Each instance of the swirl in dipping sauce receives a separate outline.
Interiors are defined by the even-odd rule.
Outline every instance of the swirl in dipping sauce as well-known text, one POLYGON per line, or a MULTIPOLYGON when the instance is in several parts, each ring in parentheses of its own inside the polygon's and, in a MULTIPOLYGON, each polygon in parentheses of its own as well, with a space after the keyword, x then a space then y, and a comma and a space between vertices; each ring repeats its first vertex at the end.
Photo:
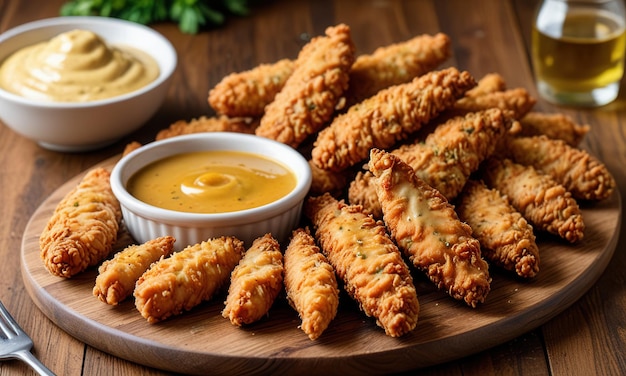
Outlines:
POLYGON ((96 33, 85 30, 74 30, 60 34, 48 41, 36 44, 19 50, 7 58, 0 68, 0 88, 26 98, 62 102, 84 102, 109 98, 134 91, 147 85, 158 77, 159 69, 155 60, 145 52, 128 47, 118 48, 109 47, 96 33))
POLYGON ((128 180, 127 189, 131 195, 144 202, 154 206, 175 211, 199 213, 219 213, 237 211, 258 207, 276 201, 290 192, 296 187, 296 178, 294 173, 281 163, 257 154, 232 151, 203 151, 179 154, 156 161, 139 170, 128 180))

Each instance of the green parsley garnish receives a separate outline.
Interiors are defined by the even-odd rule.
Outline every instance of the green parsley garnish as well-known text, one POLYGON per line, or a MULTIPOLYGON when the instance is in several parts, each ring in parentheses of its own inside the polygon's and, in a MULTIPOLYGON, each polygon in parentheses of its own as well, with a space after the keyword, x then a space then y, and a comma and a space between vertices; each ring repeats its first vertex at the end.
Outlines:
POLYGON ((196 34, 202 27, 223 25, 227 15, 245 16, 249 13, 248 0, 69 0, 61 8, 59 13, 63 16, 102 16, 123 19, 142 24, 149 24, 164 21, 170 21, 177 22, 181 31, 190 34, 196 34))

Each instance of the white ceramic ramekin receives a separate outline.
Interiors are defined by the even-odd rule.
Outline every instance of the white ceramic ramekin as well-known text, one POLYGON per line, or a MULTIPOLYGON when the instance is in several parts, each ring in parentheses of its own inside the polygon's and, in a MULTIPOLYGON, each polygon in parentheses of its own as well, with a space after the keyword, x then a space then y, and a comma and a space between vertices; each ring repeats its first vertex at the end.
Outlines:
POLYGON ((220 236, 235 236, 250 246, 253 240, 269 232, 281 242, 286 241, 295 227, 299 224, 303 202, 310 188, 312 179, 310 167, 306 159, 296 150, 284 144, 265 138, 252 135, 227 132, 208 132, 175 137, 150 143, 123 157, 112 170, 111 181, 112 190, 120 202, 125 223, 132 237, 138 242, 142 243, 160 236, 170 235, 176 238, 176 248, 180 249, 207 239, 220 236), (166 157, 186 152, 202 151, 221 150, 240 151, 258 154, 279 161, 292 170, 296 177, 296 186, 290 193, 278 200, 260 207, 227 213, 204 214, 181 212, 159 208, 145 203, 131 195, 126 189, 127 182, 137 171, 148 164, 166 157))
POLYGON ((0 63, 19 49, 41 42, 49 40, 62 33, 76 29, 95 31, 107 44, 114 46, 124 45, 142 50, 150 55, 157 61, 160 71, 158 78, 146 86, 130 93, 107 99, 78 103, 56 102, 29 99, 9 92, 0 88, 0 118, 3 123, 17 133, 35 141, 45 148, 58 151, 83 151, 95 149, 108 145, 143 126, 158 110, 165 98, 177 63, 177 55, 173 46, 163 35, 148 27, 136 23, 113 18, 101 17, 57 17, 23 24, 0 34, 0 63))

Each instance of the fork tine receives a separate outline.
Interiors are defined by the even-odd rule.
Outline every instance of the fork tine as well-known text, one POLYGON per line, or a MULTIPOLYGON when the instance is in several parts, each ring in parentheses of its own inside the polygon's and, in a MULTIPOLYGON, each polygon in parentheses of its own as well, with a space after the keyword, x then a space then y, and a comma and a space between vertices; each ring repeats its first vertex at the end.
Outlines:
POLYGON ((0 315, 2 319, 0 321, 0 327, 2 331, 7 337, 7 338, 11 338, 18 335, 21 330, 19 326, 16 321, 15 321, 1 301, 0 302, 0 315))
POLYGON ((11 315, 0 300, 0 328, 4 337, 0 337, 0 342, 5 342, 9 346, 3 350, 2 358, 6 359, 9 356, 22 360, 32 367, 38 374, 45 376, 55 376, 55 374, 36 358, 30 351, 33 345, 33 342, 26 332, 22 330, 20 326, 11 315))

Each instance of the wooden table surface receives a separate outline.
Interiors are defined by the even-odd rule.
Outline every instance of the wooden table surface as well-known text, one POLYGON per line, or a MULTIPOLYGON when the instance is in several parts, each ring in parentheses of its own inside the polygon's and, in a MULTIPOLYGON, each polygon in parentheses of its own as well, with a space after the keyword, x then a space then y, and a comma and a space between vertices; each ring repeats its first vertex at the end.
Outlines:
MULTIPOLYGON (((453 44, 453 56, 447 64, 468 70, 477 78, 491 72, 498 72, 505 78, 509 87, 524 87, 536 95, 528 53, 530 25, 536 1, 520 0, 415 0, 397 1, 375 0, 299 1, 278 0, 261 2, 247 18, 230 18, 226 26, 194 35, 183 35, 174 24, 152 25, 174 43, 179 55, 179 65, 166 101, 160 111, 139 131, 102 150, 71 154, 48 151, 0 125, 0 206, 0 299, 34 340, 34 353, 58 375, 130 374, 160 375, 165 373, 109 355, 75 339, 54 324, 37 308, 27 293, 20 272, 20 250, 25 227, 38 206, 62 184, 91 166, 120 153, 128 142, 135 140, 144 143, 152 141, 157 132, 178 120, 213 114, 207 103, 207 91, 226 74, 285 57, 294 57, 309 37, 322 34, 327 26, 342 22, 348 24, 359 52, 367 53, 379 46, 408 39, 417 34, 443 32, 450 36, 453 44)), ((423 375, 610 375, 626 374, 626 249, 625 224, 622 220, 619 241, 614 255, 606 270, 593 287, 578 301, 547 323, 517 338, 488 350, 461 359, 420 370, 423 375)), ((623 203, 626 186, 626 95, 622 93, 616 102, 602 108, 592 110, 557 107, 538 99, 536 110, 558 111, 571 115, 579 122, 590 124, 592 128, 581 145, 605 162, 617 181, 623 203)), ((0 0, 0 32, 30 21, 57 16, 63 0, 36 1, 0 0)), ((20 361, 0 362, 0 375, 28 374, 33 372, 20 361)))

